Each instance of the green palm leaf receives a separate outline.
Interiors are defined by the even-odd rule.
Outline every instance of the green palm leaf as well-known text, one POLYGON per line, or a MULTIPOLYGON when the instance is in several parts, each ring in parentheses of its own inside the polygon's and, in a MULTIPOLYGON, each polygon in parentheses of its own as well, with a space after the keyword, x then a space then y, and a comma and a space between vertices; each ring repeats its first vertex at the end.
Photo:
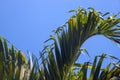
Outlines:
MULTIPOLYGON (((85 51, 87 53, 88 57, 89 55, 86 49, 82 49, 81 47, 84 43, 87 40, 91 37, 97 35, 102 35, 115 42, 119 44, 120 42, 120 28, 119 24, 120 22, 120 18, 116 18, 118 14, 107 17, 109 18, 105 18, 103 17, 110 13, 108 12, 104 14, 101 14, 92 8, 88 8, 89 10, 84 9, 79 7, 78 11, 74 10, 68 11, 77 13, 71 17, 64 25, 55 30, 54 31, 56 35, 54 36, 50 36, 50 37, 46 42, 50 41, 54 42, 50 45, 44 48, 44 49, 40 54, 40 58, 42 61, 40 65, 38 59, 34 56, 33 55, 31 59, 30 57, 32 56, 29 56, 28 60, 22 52, 14 47, 15 46, 9 47, 8 48, 7 42, 9 42, 5 39, 0 37, 0 80, 27 80, 34 80, 32 79, 39 80, 72 80, 76 79, 81 80, 103 80, 101 79, 108 80, 115 76, 119 77, 120 76, 119 72, 120 74, 119 68, 113 67, 112 69, 110 68, 111 64, 107 64, 109 65, 104 69, 101 68, 102 62, 103 64, 104 59, 107 55, 105 54, 101 55, 98 62, 97 63, 98 57, 95 57, 93 64, 94 65, 89 65, 89 63, 79 64, 80 63, 77 64, 75 63, 81 53, 81 51, 85 51), (91 69, 90 78, 87 78, 87 75, 88 69, 91 69), (73 68, 76 68, 76 65, 79 69, 77 75, 73 68), (44 53, 49 53, 47 54, 44 53)), ((119 60, 119 59, 113 56, 109 56, 115 59, 119 60)))
MULTIPOLYGON (((97 35, 102 35, 115 42, 120 43, 119 34, 120 36, 120 27, 116 27, 120 22, 120 18, 116 18, 116 17, 114 14, 112 17, 108 17, 107 19, 102 18, 101 16, 104 16, 110 13, 104 13, 106 14, 102 15, 98 12, 93 9, 94 8, 89 8, 89 11, 86 10, 82 8, 81 10, 79 7, 78 11, 73 10, 69 12, 74 12, 74 11, 78 14, 73 15, 64 26, 58 28, 55 32, 56 36, 50 36, 52 37, 48 40, 53 40, 53 44, 54 46, 53 50, 55 51, 50 51, 49 53, 53 54, 57 57, 53 57, 57 68, 56 68, 58 72, 61 76, 62 77, 66 77, 70 70, 72 65, 73 65, 80 55, 82 53, 79 51, 84 42, 91 37, 97 35)), ((95 71, 92 68, 92 70, 91 74, 96 73, 95 74, 96 77, 92 78, 94 77, 91 75, 91 79, 94 79, 94 80, 98 79, 98 74, 99 76, 100 69, 103 59, 104 58, 101 58, 95 71)), ((93 67, 94 68, 96 64, 96 62, 95 61, 93 67)), ((105 56, 104 54, 103 57, 105 56)), ((63 79, 65 78, 60 78, 63 79)), ((48 58, 50 58, 49 56, 48 58)), ((50 63, 49 64, 50 66, 50 63)))

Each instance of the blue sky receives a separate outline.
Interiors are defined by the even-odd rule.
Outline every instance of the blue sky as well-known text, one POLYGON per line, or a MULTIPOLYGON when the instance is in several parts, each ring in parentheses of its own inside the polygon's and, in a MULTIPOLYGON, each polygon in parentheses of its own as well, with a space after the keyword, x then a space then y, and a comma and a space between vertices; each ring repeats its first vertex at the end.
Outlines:
MULTIPOLYGON (((26 53, 27 50, 37 55, 39 54, 38 52, 42 50, 44 44, 43 42, 47 39, 48 39, 50 34, 52 34, 52 32, 51 31, 64 24, 72 15, 71 13, 67 13, 68 11, 72 9, 76 9, 80 6, 84 8, 92 7, 99 11, 103 12, 108 12, 116 13, 120 11, 120 0, 77 0, 34 0, 0 0, 0 35, 5 37, 6 38, 18 48, 24 52, 26 53)), ((87 49, 91 56, 97 55, 103 53, 108 53, 118 57, 120 57, 120 50, 118 46, 113 42, 101 36, 96 36, 91 38, 87 41, 85 43, 82 47, 87 49)), ((85 56, 87 55, 83 55, 79 58, 83 59, 87 59, 85 60, 88 61, 88 57, 85 56)))

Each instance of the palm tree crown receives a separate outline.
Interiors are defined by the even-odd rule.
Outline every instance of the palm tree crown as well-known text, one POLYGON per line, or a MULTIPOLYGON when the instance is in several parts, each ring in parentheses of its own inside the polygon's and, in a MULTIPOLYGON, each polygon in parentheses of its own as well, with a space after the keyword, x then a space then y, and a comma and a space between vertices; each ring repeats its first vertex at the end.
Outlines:
POLYGON ((52 44, 45 47, 40 53, 40 58, 42 62, 40 65, 39 60, 34 55, 30 56, 27 60, 26 58, 20 50, 16 49, 15 48, 14 46, 10 47, 7 46, 7 42, 6 39, 0 38, 0 80, 110 80, 110 78, 120 77, 120 75, 119 62, 117 63, 109 63, 105 69, 101 68, 102 63, 106 57, 110 57, 116 59, 120 61, 120 59, 117 58, 110 55, 104 54, 100 56, 96 56, 91 66, 89 61, 84 63, 85 64, 75 63, 78 58, 83 50, 85 51, 85 49, 81 49, 81 47, 86 40, 91 37, 97 35, 102 35, 115 42, 119 44, 120 42, 120 28, 119 24, 120 22, 120 18, 117 18, 117 15, 107 16, 110 13, 101 14, 103 13, 98 12, 92 8, 88 8, 88 10, 87 10, 83 8, 78 8, 78 10, 72 10, 68 12, 75 12, 75 16, 74 14, 63 26, 59 27, 55 30, 54 29, 55 35, 51 35, 49 39, 44 42, 51 41, 52 41, 52 44), (87 76, 87 71, 89 67, 91 70, 90 77, 87 76), (75 70, 77 66, 79 69, 74 71, 74 68, 75 70), (115 64, 114 65, 111 69, 111 64, 115 64))

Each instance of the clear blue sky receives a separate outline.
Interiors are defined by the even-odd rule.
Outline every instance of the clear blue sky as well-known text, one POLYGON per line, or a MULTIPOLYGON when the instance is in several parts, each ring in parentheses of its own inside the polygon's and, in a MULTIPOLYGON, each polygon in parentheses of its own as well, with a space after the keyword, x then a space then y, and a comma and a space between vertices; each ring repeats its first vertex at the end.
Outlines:
MULTIPOLYGON (((69 18, 72 14, 67 12, 72 9, 76 9, 80 6, 85 8, 92 7, 99 11, 103 12, 103 13, 108 11, 111 12, 116 13, 120 11, 120 0, 0 0, 0 35, 5 37, 11 42, 18 48, 24 52, 26 52, 28 49, 32 54, 32 52, 37 55, 38 55, 38 52, 42 50, 44 44, 42 43, 47 39, 48 39, 50 34, 52 34, 52 32, 51 31, 64 24, 69 18)), ((120 50, 118 46, 116 44, 109 40, 103 37, 99 36, 95 36, 95 37, 89 39, 83 46, 83 48, 86 48, 90 54, 92 56, 103 53, 108 53, 118 57, 120 57, 120 50)), ((82 61, 82 59, 86 59, 88 62, 88 57, 87 57, 83 55, 80 57, 82 61)))

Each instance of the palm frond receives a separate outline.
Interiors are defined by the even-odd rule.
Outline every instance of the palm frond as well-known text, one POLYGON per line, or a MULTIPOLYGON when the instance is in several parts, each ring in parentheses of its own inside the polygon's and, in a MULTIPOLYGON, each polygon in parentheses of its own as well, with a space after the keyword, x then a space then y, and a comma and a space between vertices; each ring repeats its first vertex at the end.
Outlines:
MULTIPOLYGON (((94 60, 93 65, 90 65, 87 61, 83 64, 77 64, 77 68, 79 65, 80 71, 79 69, 77 74, 72 68, 76 68, 75 63, 83 50, 87 53, 88 57, 89 55, 86 49, 82 49, 81 47, 84 43, 87 40, 91 37, 97 35, 102 35, 115 42, 119 44, 120 44, 120 26, 118 26, 120 22, 120 18, 116 17, 119 13, 115 15, 109 16, 106 18, 104 18, 109 12, 102 14, 90 7, 88 10, 79 7, 78 11, 74 10, 68 11, 77 13, 71 17, 70 18, 63 26, 59 27, 55 30, 54 31, 56 35, 55 36, 51 35, 49 39, 44 42, 47 42, 51 40, 52 40, 52 44, 45 47, 41 53, 40 51, 40 58, 38 59, 33 55, 28 58, 28 61, 27 59, 23 53, 12 45, 12 47, 8 47, 8 41, 4 38, 0 38, 0 80, 8 80, 6 79, 15 80, 34 80, 32 79, 39 80, 72 80, 76 79, 81 80, 108 80, 115 76, 119 77, 120 76, 120 72, 119 65, 115 63, 112 63, 113 65, 114 64, 113 68, 111 68, 111 62, 110 65, 109 63, 105 69, 102 69, 101 66, 103 62, 105 57, 108 55, 104 54, 100 55, 102 56, 96 56, 94 60), (90 77, 88 79, 87 76, 88 69, 91 69, 90 77), (39 59, 42 59, 41 64, 39 64, 39 59), (97 58, 100 57, 99 59, 97 58)), ((119 59, 113 56, 109 55, 112 58, 119 60, 119 59)))
MULTIPOLYGON (((120 18, 116 18, 116 16, 114 15, 110 17, 103 19, 109 12, 108 12, 104 14, 103 15, 98 12, 92 8, 89 8, 89 10, 87 10, 83 8, 79 8, 78 11, 74 10, 69 11, 78 13, 74 15, 66 22, 64 26, 59 27, 55 32, 56 36, 51 36, 49 40, 53 40, 53 44, 54 46, 53 51, 51 51, 49 52, 52 57, 53 54, 54 61, 56 65, 56 68, 61 77, 65 77, 70 73, 68 73, 71 68, 71 67, 75 62, 77 60, 81 53, 80 49, 84 42, 91 37, 97 35, 102 35, 115 42, 120 43, 120 27, 116 27, 120 22, 120 18)), ((98 74, 99 76, 100 69, 103 59, 102 57, 98 65, 98 66, 95 71, 96 79, 94 76, 94 80, 98 79, 98 74)), ((95 72, 94 71, 93 69, 91 73, 95 72)), ((95 66, 96 62, 95 63, 93 66, 95 66)), ((91 75, 91 79, 93 78, 91 75)), ((49 65, 50 65, 50 63, 48 63, 49 65)), ((49 56, 48 58, 50 58, 49 56)), ((48 71, 49 73, 49 70, 48 71)))

